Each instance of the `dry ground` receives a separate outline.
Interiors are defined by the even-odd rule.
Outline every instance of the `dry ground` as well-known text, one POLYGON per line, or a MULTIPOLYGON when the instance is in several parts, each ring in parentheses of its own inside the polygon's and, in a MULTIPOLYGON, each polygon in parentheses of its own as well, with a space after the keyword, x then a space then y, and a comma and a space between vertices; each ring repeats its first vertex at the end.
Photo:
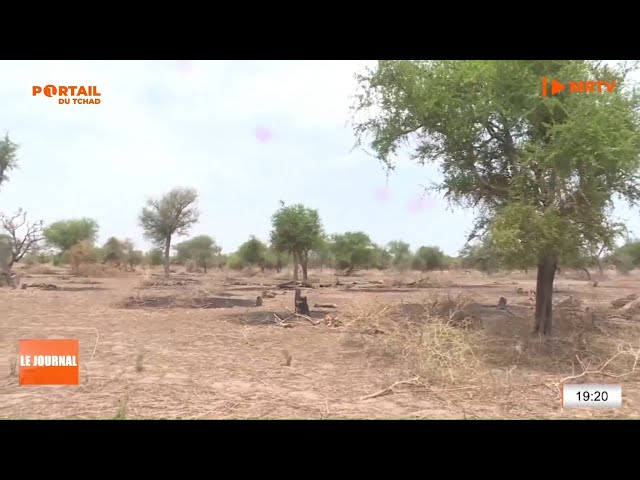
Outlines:
MULTIPOLYGON (((516 294, 516 288, 533 289, 535 274, 489 275, 460 271, 429 274, 429 280, 413 286, 402 285, 426 277, 417 273, 399 274, 363 271, 352 277, 339 277, 342 285, 306 290, 316 325, 304 319, 289 319, 287 328, 277 324, 275 315, 284 320, 293 306, 293 291, 265 299, 262 307, 255 307, 255 299, 265 289, 280 292, 274 285, 288 280, 288 272, 277 274, 214 272, 204 275, 175 275, 178 285, 162 286, 159 276, 144 272, 108 276, 76 277, 59 270, 38 274, 35 267, 22 282, 56 284, 57 290, 0 288, 0 418, 538 418, 636 418, 640 416, 640 366, 636 369, 640 344, 640 316, 611 314, 610 300, 640 292, 640 276, 633 274, 623 277, 607 271, 596 288, 578 274, 561 274, 556 283, 556 300, 571 297, 557 307, 555 336, 544 340, 530 334, 533 321, 527 295, 516 294), (15 366, 18 338, 65 338, 81 339, 81 385, 77 387, 19 387, 15 366), (623 384, 623 408, 615 410, 560 410, 559 384, 572 375, 568 382, 623 384), (495 308, 500 295, 507 298, 510 313, 495 308), (338 309, 313 308, 316 302, 335 303, 338 309), (323 318, 331 312, 338 321, 328 325, 323 318)), ((336 281, 331 271, 311 273, 314 285, 336 281)))

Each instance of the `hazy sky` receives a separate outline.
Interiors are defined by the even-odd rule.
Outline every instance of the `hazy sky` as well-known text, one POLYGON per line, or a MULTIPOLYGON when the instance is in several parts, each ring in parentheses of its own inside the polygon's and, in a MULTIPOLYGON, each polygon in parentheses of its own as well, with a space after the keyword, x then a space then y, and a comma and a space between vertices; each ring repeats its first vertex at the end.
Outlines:
MULTIPOLYGON (((201 220, 192 230, 192 235, 211 234, 227 253, 234 250, 252 234, 268 241, 270 217, 282 201, 318 208, 327 233, 363 230, 381 245, 395 239, 407 240, 414 248, 424 245, 439 245, 447 254, 457 254, 474 219, 471 212, 447 210, 444 200, 432 197, 420 202, 423 185, 438 179, 437 168, 415 166, 405 162, 387 179, 382 165, 361 150, 352 150, 355 140, 347 121, 356 85, 354 77, 368 62, 346 61, 0 61, 0 133, 8 131, 12 140, 20 145, 19 167, 0 191, 0 212, 10 212, 20 207, 48 223, 62 219, 85 216, 97 219, 100 227, 100 244, 111 236, 132 238, 143 249, 149 248, 136 219, 145 201, 179 185, 197 188, 201 220), (58 99, 32 95, 32 85, 96 85, 101 95, 101 105, 58 105, 58 99)), ((640 232, 637 213, 619 212, 634 230, 640 232)))

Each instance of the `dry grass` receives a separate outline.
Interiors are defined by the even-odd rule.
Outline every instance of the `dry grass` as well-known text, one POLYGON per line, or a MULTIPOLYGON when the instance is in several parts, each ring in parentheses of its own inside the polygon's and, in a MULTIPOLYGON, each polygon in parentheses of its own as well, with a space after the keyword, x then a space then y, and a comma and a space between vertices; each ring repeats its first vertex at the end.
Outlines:
MULTIPOLYGON (((289 318, 294 294, 265 298, 263 306, 204 308, 201 298, 253 301, 266 287, 287 278, 285 274, 252 272, 250 279, 237 272, 217 272, 193 276, 200 284, 154 285, 151 269, 137 274, 100 279, 101 289, 0 290, 0 337, 0 355, 14 358, 18 338, 77 337, 81 343, 81 385, 77 387, 20 389, 11 362, 0 364, 0 418, 309 418, 498 418, 627 417, 640 415, 640 376, 637 368, 640 348, 640 313, 612 311, 611 300, 639 291, 640 280, 635 274, 622 278, 612 275, 595 289, 587 282, 560 278, 556 300, 574 296, 556 308, 554 337, 546 339, 531 335, 532 310, 517 303, 513 290, 520 285, 525 291, 534 285, 533 274, 494 275, 459 272, 430 273, 428 287, 392 289, 392 282, 411 283, 425 277, 419 273, 399 274, 360 272, 351 278, 340 277, 345 286, 308 290, 309 303, 333 303, 337 309, 311 312, 318 323, 291 318, 286 329, 276 323, 274 313, 289 318), (559 410, 561 382, 617 383, 623 385, 623 408, 618 410, 559 410), (349 288, 349 282, 383 281, 380 291, 349 288), (175 299, 167 305, 135 305, 145 299, 168 297, 175 299), (494 308, 499 296, 506 296, 511 314, 494 308), (232 275, 246 285, 230 285, 223 280, 232 275)), ((64 286, 78 281, 57 275, 42 280, 64 286)), ((336 278, 332 272, 313 272, 313 277, 327 284, 336 278)))
MULTIPOLYGON (((466 295, 446 295, 416 303, 376 304, 359 304, 346 315, 349 319, 340 338, 341 345, 366 349, 370 357, 400 365, 408 381, 397 381, 395 385, 372 395, 395 393, 399 385, 411 386, 413 391, 428 391, 468 418, 473 408, 462 399, 464 391, 470 392, 474 403, 531 410, 526 407, 527 401, 540 386, 556 393, 555 401, 559 401, 562 382, 619 383, 627 380, 635 393, 640 379, 640 324, 630 321, 615 333, 603 334, 603 328, 613 313, 608 309, 580 309, 580 302, 567 302, 556 310, 556 321, 563 332, 555 338, 543 340, 538 336, 526 336, 504 327, 499 335, 493 335, 477 323, 482 313, 474 312, 474 305, 466 295), (476 317, 470 322, 455 321, 455 312, 467 312, 460 318, 476 317), (384 334, 376 336, 370 334, 377 331, 384 334)), ((639 397, 631 397, 634 415, 639 413, 639 397)))

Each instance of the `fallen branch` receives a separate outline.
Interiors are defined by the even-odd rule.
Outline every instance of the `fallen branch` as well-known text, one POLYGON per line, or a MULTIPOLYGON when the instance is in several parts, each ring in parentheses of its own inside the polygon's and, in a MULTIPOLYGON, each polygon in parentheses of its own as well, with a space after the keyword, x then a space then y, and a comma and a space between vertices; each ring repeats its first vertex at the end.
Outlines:
POLYGON ((585 366, 583 361, 582 361, 577 354, 576 357, 583 370, 581 374, 569 376, 561 380, 558 386, 561 390, 563 384, 567 381, 583 377, 587 375, 600 375, 612 378, 622 378, 635 373, 638 361, 640 358, 640 351, 634 351, 630 350, 628 351, 620 351, 608 360, 597 370, 588 370, 588 366, 585 366), (624 354, 630 354, 635 356, 635 362, 630 372, 619 374, 614 374, 606 373, 603 371, 607 366, 610 363, 619 356, 624 354))
POLYGON ((338 308, 338 306, 337 304, 329 303, 315 303, 314 306, 314 308, 338 308))
POLYGON ((321 323, 319 322, 321 321, 314 321, 313 319, 308 316, 301 314, 296 313, 295 316, 299 318, 302 318, 308 321, 313 325, 316 326, 321 323))
POLYGON ((392 393, 396 393, 392 390, 396 387, 403 384, 414 384, 420 377, 416 377, 409 380, 398 381, 386 388, 372 394, 361 397, 360 401, 371 399, 382 396, 392 393))
POLYGON ((285 322, 288 319, 281 319, 278 315, 274 313, 274 319, 277 326, 280 326, 284 328, 291 328, 294 326, 285 322))

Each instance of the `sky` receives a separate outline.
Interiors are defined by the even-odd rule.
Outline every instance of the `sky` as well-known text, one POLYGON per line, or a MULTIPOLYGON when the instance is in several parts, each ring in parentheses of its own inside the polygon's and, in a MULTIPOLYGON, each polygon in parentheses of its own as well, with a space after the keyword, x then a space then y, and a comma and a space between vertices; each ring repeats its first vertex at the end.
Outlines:
MULTIPOLYGON (((404 159, 390 176, 376 159, 361 149, 354 149, 355 139, 349 119, 356 87, 355 75, 372 61, 291 61, 0 61, 0 133, 8 132, 11 140, 19 144, 19 168, 10 173, 10 180, 0 187, 0 212, 10 213, 22 206, 32 219, 42 219, 47 224, 62 219, 92 217, 99 223, 99 244, 113 236, 132 239, 141 250, 150 248, 137 219, 147 199, 158 197, 175 187, 194 187, 199 193, 200 222, 191 229, 189 237, 202 234, 211 235, 225 252, 232 252, 252 235, 268 241, 271 215, 278 209, 280 200, 318 209, 326 232, 365 231, 380 245, 399 238, 416 247, 435 244, 452 256, 463 247, 474 217, 472 211, 450 208, 442 198, 424 195, 423 186, 440 179, 436 166, 417 166, 404 159), (32 86, 59 85, 94 85, 101 94, 99 105, 58 105, 58 99, 32 95, 32 86)), ((620 208, 616 214, 640 234, 640 220, 635 212, 620 208)))

